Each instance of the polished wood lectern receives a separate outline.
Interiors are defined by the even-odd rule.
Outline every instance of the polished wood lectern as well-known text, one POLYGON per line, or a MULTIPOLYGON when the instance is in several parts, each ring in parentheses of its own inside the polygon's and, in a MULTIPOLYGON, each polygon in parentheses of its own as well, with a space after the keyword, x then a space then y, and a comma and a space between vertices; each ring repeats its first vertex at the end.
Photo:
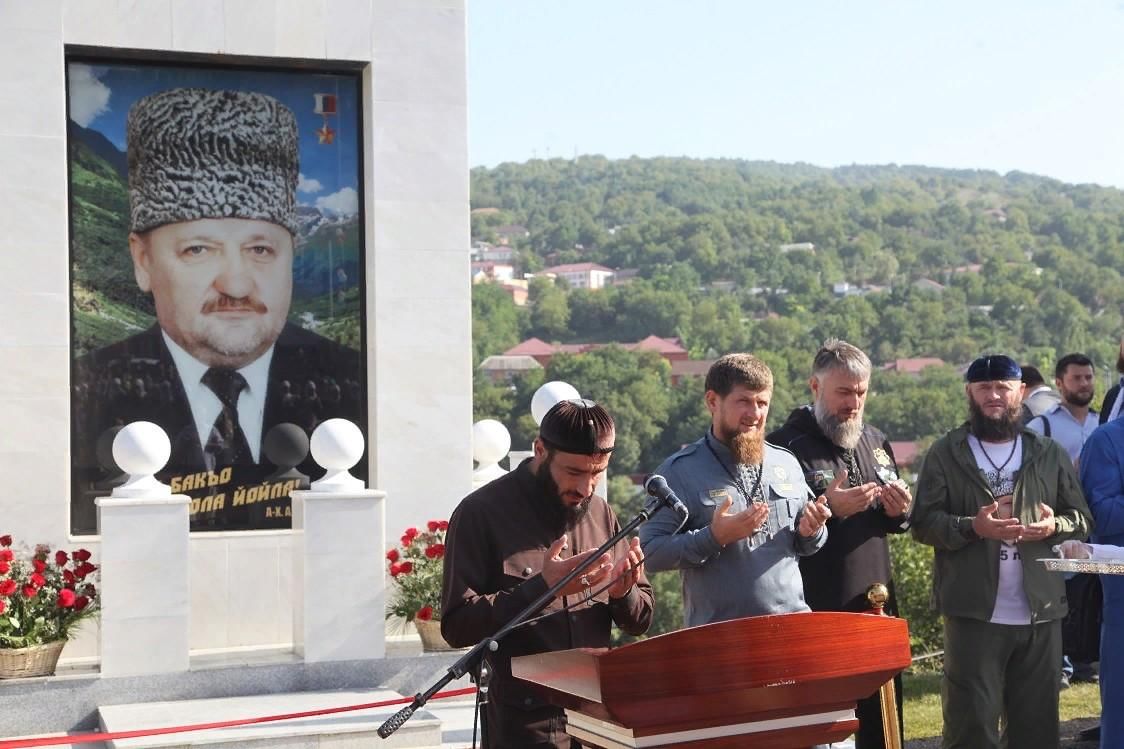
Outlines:
POLYGON ((624 747, 674 747, 678 749, 795 749, 842 740, 856 730, 855 701, 876 693, 881 685, 911 664, 908 630, 905 620, 866 614, 838 613, 800 613, 739 619, 680 630, 615 649, 574 649, 513 658, 512 675, 539 685, 552 703, 566 708, 569 733, 587 746, 617 749, 624 747))

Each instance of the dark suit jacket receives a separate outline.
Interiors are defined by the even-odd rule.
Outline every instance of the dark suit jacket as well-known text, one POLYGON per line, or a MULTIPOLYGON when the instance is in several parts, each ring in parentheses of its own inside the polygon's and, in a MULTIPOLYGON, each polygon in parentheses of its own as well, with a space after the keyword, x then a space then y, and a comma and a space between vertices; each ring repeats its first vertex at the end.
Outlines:
MULTIPOLYGON (((799 559, 806 601, 813 611, 838 611, 863 612, 871 608, 865 595, 871 583, 880 582, 888 586, 891 596, 886 608, 888 614, 897 615, 897 608, 891 572, 891 563, 886 534, 904 533, 903 518, 890 518, 878 506, 855 514, 845 519, 833 518, 828 520, 828 541, 816 554, 799 559)), ((842 450, 829 441, 820 429, 810 408, 801 407, 793 410, 785 424, 767 437, 768 441, 791 450, 799 460, 809 486, 818 494, 822 494, 836 475, 846 468, 842 450)), ((855 452, 863 480, 886 484, 898 478, 898 471, 891 447, 883 434, 872 426, 866 425, 855 452)))
MULTIPOLYGON (((72 453, 73 501, 95 489, 95 485, 110 477, 97 457, 97 441, 108 429, 140 420, 150 421, 164 428, 171 442, 171 456, 165 469, 156 475, 163 480, 207 470, 203 451, 180 376, 157 324, 143 332, 92 352, 74 361, 72 384, 72 453)), ((356 422, 366 435, 365 379, 361 354, 289 323, 276 341, 270 367, 262 430, 263 439, 273 426, 287 422, 296 423, 309 434, 324 420, 339 417, 356 422)), ((234 512, 228 490, 225 511, 206 518, 193 515, 192 530, 252 527, 285 527, 289 521, 262 523, 255 521, 253 512, 234 512)), ((276 470, 259 450, 263 465, 235 465, 230 487, 256 485, 276 470)), ((317 476, 323 473, 307 457, 300 470, 317 476)), ((194 497, 215 492, 215 488, 184 491, 194 497)), ((365 476, 365 458, 359 467, 365 476)))

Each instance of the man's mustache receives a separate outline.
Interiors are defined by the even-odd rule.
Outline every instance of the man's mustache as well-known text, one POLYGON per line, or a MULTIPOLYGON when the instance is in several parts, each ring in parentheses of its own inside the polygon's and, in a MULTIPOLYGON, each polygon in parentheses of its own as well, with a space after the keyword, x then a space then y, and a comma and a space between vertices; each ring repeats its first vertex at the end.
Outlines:
POLYGON ((249 311, 261 314, 268 313, 268 308, 264 303, 255 297, 234 297, 224 294, 217 298, 206 301, 202 309, 203 314, 232 311, 249 311))

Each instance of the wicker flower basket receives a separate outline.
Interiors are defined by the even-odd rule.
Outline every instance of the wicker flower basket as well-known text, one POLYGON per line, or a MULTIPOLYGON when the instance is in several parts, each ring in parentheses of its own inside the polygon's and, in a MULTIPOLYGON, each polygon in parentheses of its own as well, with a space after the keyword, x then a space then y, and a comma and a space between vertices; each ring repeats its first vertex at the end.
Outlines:
POLYGON ((451 646, 446 642, 441 633, 439 620, 424 620, 414 619, 413 622, 421 640, 423 648, 423 652, 432 652, 447 651, 456 649, 451 646))
POLYGON ((62 650, 66 643, 64 639, 24 648, 0 648, 0 679, 20 678, 53 675, 62 650))

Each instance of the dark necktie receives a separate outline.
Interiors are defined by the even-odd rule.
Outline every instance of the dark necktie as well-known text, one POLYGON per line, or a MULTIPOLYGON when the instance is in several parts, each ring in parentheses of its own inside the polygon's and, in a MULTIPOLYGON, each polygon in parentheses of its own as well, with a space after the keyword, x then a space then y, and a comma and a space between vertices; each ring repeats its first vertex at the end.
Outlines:
POLYGON ((212 465, 212 470, 236 464, 253 463, 253 458, 247 440, 239 422, 237 404, 240 394, 248 385, 244 377, 236 370, 221 368, 211 368, 203 376, 201 382, 214 392, 222 404, 222 410, 216 419, 204 449, 205 454, 212 465))

